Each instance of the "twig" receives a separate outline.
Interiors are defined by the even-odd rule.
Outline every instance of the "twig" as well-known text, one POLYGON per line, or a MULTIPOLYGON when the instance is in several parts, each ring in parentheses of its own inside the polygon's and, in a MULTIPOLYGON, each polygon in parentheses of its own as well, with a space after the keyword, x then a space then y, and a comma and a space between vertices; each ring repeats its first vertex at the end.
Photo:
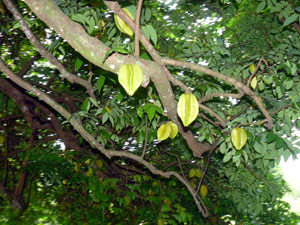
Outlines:
POLYGON ((210 123, 214 125, 218 125, 220 123, 217 123, 214 121, 210 119, 203 113, 199 113, 200 118, 201 117, 210 123))
POLYGON ((134 56, 139 57, 140 53, 139 41, 140 37, 140 31, 139 27, 141 11, 143 2, 143 0, 139 0, 137 10, 135 22, 135 51, 134 56))
POLYGON ((199 108, 205 110, 213 116, 216 117, 216 118, 220 123, 222 127, 225 127, 226 125, 226 121, 225 121, 216 113, 208 107, 202 104, 199 104, 199 108))
POLYGON ((163 70, 164 70, 166 74, 168 79, 173 85, 178 86, 184 90, 186 94, 187 93, 191 93, 190 89, 183 83, 179 80, 175 78, 174 77, 167 68, 166 66, 163 66, 163 70))
POLYGON ((148 136, 148 118, 146 113, 145 118, 146 120, 145 125, 146 129, 145 140, 143 151, 141 157, 142 158, 144 158, 147 146, 148 136))
MULTIPOLYGON (((177 160, 175 161, 174 161, 168 164, 162 169, 160 170, 165 171, 169 168, 173 166, 178 166, 178 164, 177 160)), ((189 165, 192 163, 190 161, 186 160, 182 161, 181 160, 181 165, 189 165)))
MULTIPOLYGON (((176 158, 178 166, 179 166, 181 174, 182 174, 183 177, 187 182, 188 180, 185 175, 183 171, 180 159, 178 155, 176 154, 174 154, 165 150, 161 148, 159 149, 167 154, 172 156, 176 158)), ((162 169, 165 170, 165 169, 166 168, 162 169)))
POLYGON ((40 59, 41 55, 39 53, 34 56, 27 62, 26 63, 22 68, 16 75, 21 77, 29 70, 33 63, 39 59, 40 59))
POLYGON ((211 155, 214 150, 218 145, 217 142, 214 147, 209 151, 207 162, 205 169, 203 172, 202 176, 199 182, 198 186, 196 190, 196 194, 198 194, 201 186, 203 182, 203 181, 208 169, 211 157, 211 155))
POLYGON ((268 65, 267 61, 263 58, 262 57, 259 61, 259 62, 255 69, 252 73, 247 82, 247 85, 249 88, 251 81, 256 74, 258 70, 259 69, 262 62, 263 61, 266 65, 267 67, 268 65))
MULTIPOLYGON (((268 121, 265 119, 263 120, 250 123, 242 123, 237 126, 237 127, 249 125, 257 125, 262 124, 268 121)), ((281 111, 282 110, 291 106, 291 104, 287 104, 287 105, 282 106, 274 111, 275 112, 271 112, 270 115, 274 115, 281 111)))

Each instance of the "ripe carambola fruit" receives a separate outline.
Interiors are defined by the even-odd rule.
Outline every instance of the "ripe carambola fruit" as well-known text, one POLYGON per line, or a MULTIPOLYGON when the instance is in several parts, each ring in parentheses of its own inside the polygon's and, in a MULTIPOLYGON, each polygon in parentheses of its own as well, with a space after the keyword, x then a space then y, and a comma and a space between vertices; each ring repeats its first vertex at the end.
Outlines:
POLYGON ((193 94, 189 93, 190 94, 182 94, 179 99, 177 106, 177 112, 179 116, 182 121, 184 126, 186 127, 192 123, 197 117, 199 112, 199 105, 197 99, 193 94))
MULTIPOLYGON (((129 36, 133 36, 133 32, 132 30, 118 15, 114 15, 115 22, 117 27, 120 31, 129 35, 129 36)), ((129 11, 129 10, 125 8, 122 9, 133 21, 134 19, 132 15, 129 11)))
POLYGON ((143 76, 142 69, 136 64, 123 64, 120 68, 118 74, 118 78, 119 82, 130 96, 132 96, 141 84, 142 82, 143 76))
POLYGON ((247 135, 244 129, 242 128, 234 128, 231 133, 231 140, 234 146, 237 150, 240 150, 246 143, 247 139, 247 135))
POLYGON ((174 139, 178 133, 178 128, 176 124, 171 121, 161 125, 157 132, 157 137, 159 141, 161 141, 167 139, 169 136, 172 139, 174 139))

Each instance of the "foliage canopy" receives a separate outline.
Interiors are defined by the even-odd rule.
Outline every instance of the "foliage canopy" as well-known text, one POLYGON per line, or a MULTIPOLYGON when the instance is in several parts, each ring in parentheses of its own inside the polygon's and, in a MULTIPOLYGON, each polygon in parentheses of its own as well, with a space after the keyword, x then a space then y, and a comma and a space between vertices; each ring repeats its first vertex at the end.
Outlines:
POLYGON ((282 156, 287 159, 300 153, 292 130, 300 128, 300 53, 300 2, 296 0, 238 0, 234 1, 224 0, 173 0, 169 4, 153 0, 145 1, 55 0, 1 0, 0 5, 0 53, 0 153, 0 223, 11 224, 192 224, 297 224, 299 217, 289 211, 289 205, 280 199, 287 190, 286 182, 273 171, 282 156), (238 147, 233 145, 231 136, 233 128, 238 137, 232 137, 238 147))

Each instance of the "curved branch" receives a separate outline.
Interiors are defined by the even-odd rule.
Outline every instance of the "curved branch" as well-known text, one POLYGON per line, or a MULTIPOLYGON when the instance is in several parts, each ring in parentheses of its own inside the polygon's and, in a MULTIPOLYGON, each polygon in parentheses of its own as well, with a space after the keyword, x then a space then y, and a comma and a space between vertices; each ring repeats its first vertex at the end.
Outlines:
POLYGON ((72 74, 67 71, 65 67, 61 64, 59 60, 56 58, 42 46, 42 45, 32 32, 24 19, 21 14, 13 4, 10 0, 3 0, 3 1, 7 8, 14 16, 18 21, 19 19, 19 23, 25 34, 30 41, 36 48, 42 56, 55 66, 56 66, 62 75, 62 77, 67 79, 69 82, 74 83, 80 84, 81 86, 85 87, 90 97, 94 98, 95 100, 95 95, 94 95, 91 83, 72 74))
POLYGON ((242 98, 244 94, 244 92, 238 89, 239 91, 240 92, 236 94, 232 93, 213 93, 209 95, 202 97, 199 101, 200 104, 209 100, 215 97, 221 97, 234 98, 239 99, 237 98, 242 98))
POLYGON ((162 176, 168 178, 172 176, 176 177, 182 184, 184 184, 191 194, 199 210, 204 217, 208 217, 208 212, 207 208, 200 197, 197 194, 195 190, 188 181, 187 181, 181 176, 176 172, 172 171, 164 172, 158 169, 150 163, 138 156, 131 153, 126 152, 122 151, 114 151, 110 150, 112 151, 108 151, 108 153, 111 157, 115 157, 116 156, 129 158, 134 160, 140 163, 146 167, 154 174, 162 176))
POLYGON ((206 174, 207 174, 208 169, 210 162, 212 152, 214 151, 221 142, 219 143, 215 143, 214 147, 211 149, 208 155, 207 163, 202 175, 202 176, 199 182, 198 187, 196 190, 196 195, 200 190, 200 188, 202 184, 206 174))
POLYGON ((163 68, 165 72, 167 75, 168 80, 174 85, 179 87, 183 89, 186 93, 190 93, 191 92, 189 88, 183 83, 179 80, 175 78, 174 77, 167 68, 166 66, 163 66, 163 68))
MULTIPOLYGON (((93 146, 110 159, 115 156, 124 157, 132 159, 140 163, 146 167, 154 174, 160 175, 167 178, 171 176, 175 176, 179 181, 183 183, 192 195, 197 206, 200 211, 204 217, 208 217, 208 211, 206 207, 201 199, 197 194, 188 181, 187 181, 181 176, 177 173, 173 171, 168 172, 164 172, 158 169, 150 163, 138 156, 128 152, 111 150, 106 150, 102 145, 98 143, 94 137, 85 130, 78 120, 72 118, 70 113, 60 105, 57 103, 49 96, 45 93, 35 88, 14 74, 4 63, 0 58, 0 68, 4 73, 9 78, 14 82, 23 88, 31 92, 59 113, 73 125, 74 129, 78 131, 82 136, 84 138, 93 146)), ((51 116, 51 120, 53 116, 54 118, 54 115, 51 116)))
POLYGON ((163 62, 168 65, 185 67, 195 71, 199 71, 218 79, 224 80, 226 82, 231 84, 236 87, 236 88, 241 90, 248 95, 253 98, 256 103, 260 109, 267 119, 268 124, 267 126, 270 130, 273 126, 272 118, 267 110, 266 110, 258 96, 248 87, 241 82, 231 77, 227 76, 224 75, 220 73, 204 67, 202 66, 187 62, 163 58, 163 62))

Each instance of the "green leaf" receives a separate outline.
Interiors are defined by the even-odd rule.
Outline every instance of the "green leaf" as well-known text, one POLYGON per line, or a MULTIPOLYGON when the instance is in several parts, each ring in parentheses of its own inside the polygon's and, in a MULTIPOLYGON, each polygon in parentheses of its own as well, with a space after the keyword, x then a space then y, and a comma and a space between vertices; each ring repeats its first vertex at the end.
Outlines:
POLYGON ((150 9, 148 8, 146 8, 145 13, 145 19, 147 23, 149 21, 151 17, 151 13, 152 14, 150 9))
POLYGON ((143 74, 141 69, 138 65, 134 64, 123 64, 120 68, 119 70, 118 77, 119 82, 130 96, 132 96, 141 84, 142 82, 143 74))
POLYGON ((288 149, 284 151, 283 156, 285 161, 287 161, 291 154, 290 150, 288 149))
POLYGON ((61 46, 58 47, 58 48, 63 55, 65 55, 65 51, 63 47, 61 46))
POLYGON ((143 112, 143 108, 142 107, 138 107, 137 112, 138 116, 141 118, 142 118, 143 112))
POLYGON ((284 21, 283 27, 288 25, 292 23, 297 20, 297 18, 300 16, 298 14, 294 14, 290 16, 291 17, 286 18, 285 23, 284 21))
POLYGON ((102 124, 103 124, 108 120, 109 116, 108 112, 107 114, 106 112, 104 115, 103 113, 102 120, 102 124))
POLYGON ((262 153, 262 145, 260 143, 256 142, 255 141, 253 148, 254 146, 254 148, 258 153, 262 153))
POLYGON ((88 25, 88 33, 91 34, 91 33, 94 29, 96 25, 96 24, 93 17, 91 17, 87 20, 86 21, 88 25))
POLYGON ((112 51, 121 53, 126 54, 128 54, 128 50, 126 48, 128 47, 124 46, 120 46, 112 48, 112 51))
POLYGON ((220 152, 224 154, 227 152, 227 147, 225 142, 223 142, 220 146, 220 152))
POLYGON ((276 135, 272 132, 268 132, 266 136, 267 140, 267 142, 268 144, 276 140, 277 136, 278 135, 276 135))
POLYGON ((266 6, 266 2, 263 0, 258 6, 256 12, 258 13, 262 11, 265 7, 266 6))
POLYGON ((279 148, 283 147, 284 143, 283 139, 279 137, 278 136, 275 142, 276 149, 277 148, 279 148))
POLYGON ((103 58, 101 63, 105 62, 108 57, 114 52, 118 52, 124 54, 128 54, 128 50, 126 48, 128 47, 124 46, 117 46, 119 47, 114 47, 109 50, 105 53, 105 57, 103 58))
POLYGON ((156 47, 157 39, 157 34, 155 30, 152 26, 153 25, 148 25, 146 26, 150 34, 150 37, 156 47))
POLYGON ((263 91, 265 87, 263 82, 261 80, 258 84, 258 87, 259 91, 263 91))
POLYGON ((248 155, 246 151, 242 151, 242 153, 244 157, 245 162, 249 161, 248 160, 248 155))
POLYGON ((81 106, 82 111, 88 112, 90 108, 90 103, 89 98, 86 98, 82 105, 81 106))
POLYGON ((224 156, 223 161, 224 163, 229 161, 232 157, 232 153, 231 155, 230 152, 224 156))
POLYGON ((124 96, 122 93, 119 93, 116 98, 117 100, 117 101, 121 102, 123 100, 124 96))
POLYGON ((75 21, 79 22, 83 24, 85 24, 86 18, 84 15, 80 14, 76 14, 72 15, 71 19, 75 21))
POLYGON ((77 58, 75 62, 75 71, 78 72, 78 71, 81 67, 83 63, 83 61, 79 58, 77 58))
POLYGON ((288 80, 290 81, 285 81, 284 84, 286 89, 288 90, 292 88, 294 83, 293 80, 288 80))
POLYGON ((141 27, 144 34, 149 41, 150 39, 150 32, 146 26, 143 26, 141 27))
POLYGON ((153 118, 155 114, 156 110, 155 106, 152 104, 148 104, 144 106, 143 107, 143 108, 146 112, 150 121, 152 121, 153 118))
POLYGON ((94 106, 99 107, 99 106, 95 99, 90 97, 89 96, 89 100, 94 106))
POLYGON ((102 88, 105 82, 105 76, 101 75, 100 75, 97 81, 97 88, 99 95, 100 93, 102 88))

